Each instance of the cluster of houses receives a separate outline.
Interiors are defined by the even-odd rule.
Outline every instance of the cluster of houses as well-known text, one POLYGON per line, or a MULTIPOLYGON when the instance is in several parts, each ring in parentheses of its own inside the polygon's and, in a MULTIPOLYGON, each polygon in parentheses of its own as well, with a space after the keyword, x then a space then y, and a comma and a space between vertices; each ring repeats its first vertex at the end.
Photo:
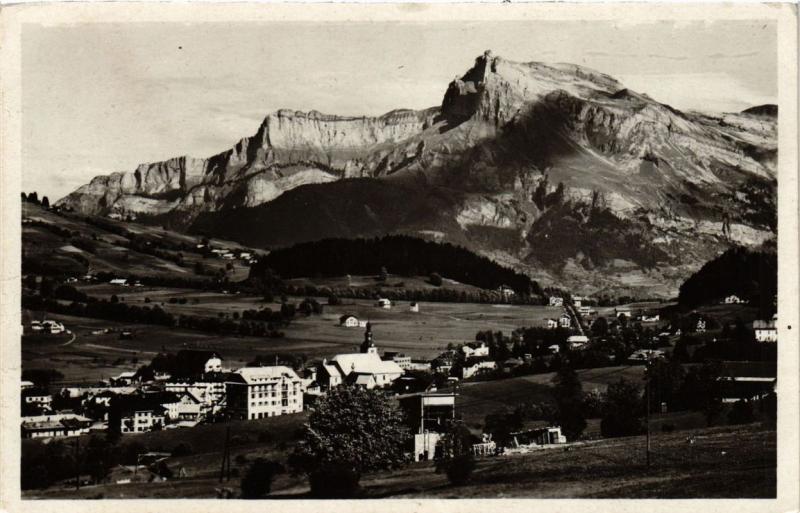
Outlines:
POLYGON ((172 377, 165 373, 156 373, 147 379, 138 371, 127 371, 99 385, 65 387, 56 392, 60 399, 75 405, 81 416, 72 411, 54 411, 53 406, 54 395, 49 391, 24 382, 21 394, 23 403, 28 405, 28 411, 35 409, 35 413, 22 417, 22 438, 70 436, 96 430, 110 430, 125 434, 193 426, 215 415, 222 414, 229 418, 254 419, 299 412, 303 410, 303 396, 307 383, 292 369, 286 366, 246 367, 231 371, 223 369, 221 356, 215 352, 183 350, 175 356, 190 371, 179 377, 172 377))
POLYGON ((61 334, 66 332, 65 326, 61 323, 57 321, 53 320, 47 320, 37 321, 35 320, 30 322, 30 330, 34 332, 38 332, 50 334, 61 334))
MULTIPOLYGON (((239 259, 251 263, 255 261, 256 259, 255 255, 251 252, 243 251, 234 252, 228 249, 220 248, 211 249, 210 252, 217 257, 227 260, 232 260, 239 259)), ((204 250, 208 247, 204 244, 197 244, 195 249, 204 250)))

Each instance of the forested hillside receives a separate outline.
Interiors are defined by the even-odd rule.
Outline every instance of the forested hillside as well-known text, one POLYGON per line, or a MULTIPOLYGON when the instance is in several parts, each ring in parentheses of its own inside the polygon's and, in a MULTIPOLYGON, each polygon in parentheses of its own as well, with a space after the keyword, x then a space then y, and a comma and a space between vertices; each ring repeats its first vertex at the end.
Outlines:
POLYGON ((387 236, 373 239, 330 239, 294 245, 290 248, 275 250, 252 267, 250 278, 261 278, 268 269, 284 278, 342 276, 348 274, 361 275, 380 274, 382 269, 392 274, 412 276, 435 274, 464 283, 487 289, 495 289, 503 285, 509 286, 519 295, 541 294, 540 285, 528 277, 463 248, 446 243, 437 243, 406 236, 387 236))

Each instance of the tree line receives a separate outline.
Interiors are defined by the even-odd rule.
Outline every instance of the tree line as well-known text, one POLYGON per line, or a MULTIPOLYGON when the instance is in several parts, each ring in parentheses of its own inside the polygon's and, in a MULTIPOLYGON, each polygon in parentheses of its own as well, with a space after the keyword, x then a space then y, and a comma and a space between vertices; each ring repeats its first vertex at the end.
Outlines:
POLYGON ((329 239, 298 244, 288 248, 274 250, 251 267, 250 278, 259 279, 269 270, 285 278, 310 277, 330 277, 350 274, 363 275, 379 275, 384 268, 394 274, 405 276, 427 276, 437 272, 440 276, 485 289, 496 289, 504 284, 520 295, 541 295, 542 291, 538 283, 524 275, 465 249, 448 243, 438 243, 401 235, 391 235, 380 238, 368 239, 329 239))
POLYGON ((762 315, 771 315, 776 309, 774 299, 777 293, 777 254, 773 252, 753 251, 743 247, 733 247, 704 265, 680 286, 678 299, 681 306, 687 308, 693 308, 701 305, 719 301, 730 295, 735 295, 759 307, 762 315))

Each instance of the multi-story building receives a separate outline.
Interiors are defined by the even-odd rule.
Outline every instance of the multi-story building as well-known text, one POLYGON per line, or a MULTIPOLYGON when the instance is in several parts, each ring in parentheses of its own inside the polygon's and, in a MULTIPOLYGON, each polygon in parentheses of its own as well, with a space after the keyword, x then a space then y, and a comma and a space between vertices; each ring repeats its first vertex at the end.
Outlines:
POLYGON ((382 359, 386 361, 392 361, 396 363, 399 367, 405 371, 411 368, 412 364, 411 357, 402 353, 385 351, 382 359))
POLYGON ((410 448, 415 461, 429 460, 441 456, 441 446, 440 441, 455 418, 455 394, 439 393, 425 393, 419 395, 409 396, 400 400, 400 407, 404 411, 406 422, 413 435, 413 442, 410 448))
POLYGON ((205 375, 201 378, 195 379, 188 378, 171 380, 165 383, 164 387, 166 391, 177 394, 186 393, 191 393, 196 397, 205 405, 212 409, 223 402, 226 392, 226 384, 229 379, 229 374, 218 373, 205 375))
POLYGON ((247 419, 257 419, 299 412, 303 411, 303 382, 293 369, 286 366, 270 366, 266 367, 243 367, 231 375, 226 383, 226 402, 227 408, 234 418, 247 419))

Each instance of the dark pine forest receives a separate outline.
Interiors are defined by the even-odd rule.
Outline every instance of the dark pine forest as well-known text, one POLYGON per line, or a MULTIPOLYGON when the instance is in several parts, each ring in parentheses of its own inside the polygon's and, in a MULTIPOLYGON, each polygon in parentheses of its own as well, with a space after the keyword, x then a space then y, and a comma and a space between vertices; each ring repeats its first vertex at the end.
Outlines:
POLYGON ((486 289, 495 289, 505 284, 520 295, 541 295, 540 285, 528 277, 463 248, 447 243, 438 243, 401 235, 393 235, 371 239, 330 239, 298 244, 288 248, 275 250, 251 267, 250 278, 261 278, 269 270, 283 278, 344 276, 348 274, 361 275, 379 274, 383 268, 390 274, 406 276, 426 276, 435 273, 443 277, 486 289))

